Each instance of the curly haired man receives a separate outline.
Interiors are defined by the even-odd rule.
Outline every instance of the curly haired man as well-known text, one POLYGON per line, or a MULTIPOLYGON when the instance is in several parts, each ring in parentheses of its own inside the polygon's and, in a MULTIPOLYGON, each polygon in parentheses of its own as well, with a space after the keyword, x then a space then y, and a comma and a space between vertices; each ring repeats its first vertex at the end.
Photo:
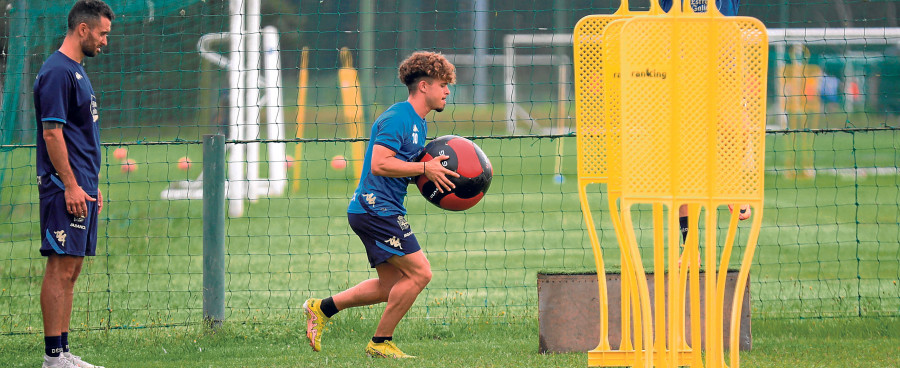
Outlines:
POLYGON ((426 162, 416 161, 424 147, 427 128, 425 116, 433 110, 443 112, 449 92, 448 85, 455 82, 455 67, 440 54, 432 52, 416 52, 400 64, 398 74, 401 81, 409 90, 408 100, 393 105, 378 117, 372 127, 360 181, 348 208, 348 223, 364 244, 371 267, 376 269, 378 277, 366 280, 346 290, 325 299, 308 299, 303 305, 307 318, 307 336, 314 351, 320 351, 322 334, 327 321, 340 310, 386 302, 386 306, 373 337, 365 349, 366 354, 374 357, 397 358, 414 358, 400 350, 392 341, 394 330, 432 277, 431 268, 406 218, 406 210, 403 204, 407 193, 407 186, 415 176, 424 175, 442 191, 455 187, 446 176, 459 177, 455 172, 446 169, 440 164, 448 156, 440 156, 426 162))

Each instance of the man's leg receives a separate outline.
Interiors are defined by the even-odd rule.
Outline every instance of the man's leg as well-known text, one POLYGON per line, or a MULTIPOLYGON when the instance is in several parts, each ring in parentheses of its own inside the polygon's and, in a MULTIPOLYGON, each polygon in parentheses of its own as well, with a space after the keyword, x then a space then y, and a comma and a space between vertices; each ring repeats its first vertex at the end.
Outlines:
POLYGON ((394 286, 404 275, 399 268, 389 263, 382 263, 375 267, 378 274, 378 278, 365 280, 351 288, 332 296, 335 306, 338 310, 387 302, 389 294, 394 286))
MULTIPOLYGON (((321 351, 321 336, 327 322, 334 314, 341 310, 354 307, 376 304, 388 301, 392 288, 404 277, 404 273, 396 266, 390 263, 381 263, 375 267, 379 277, 361 282, 353 287, 324 300, 310 299, 303 304, 307 314, 307 336, 314 351, 321 351)), ((413 254, 421 254, 421 250, 413 254)), ((395 256, 393 258, 400 258, 395 256)))
POLYGON ((430 281, 432 277, 430 264, 422 251, 418 251, 402 257, 395 256, 388 259, 388 263, 396 267, 403 274, 390 290, 387 300, 387 304, 376 330, 375 336, 392 336, 396 327, 421 292, 430 281))
POLYGON ((61 355, 65 353, 61 334, 68 331, 72 308, 74 285, 81 268, 84 257, 50 254, 47 259, 47 263, 43 280, 40 299, 44 326, 45 338, 45 364, 58 364, 56 359, 62 359, 61 355))
POLYGON ((332 297, 336 308, 340 310, 384 302, 388 303, 375 334, 377 336, 392 336, 394 329, 413 303, 418 295, 430 281, 432 276, 430 265, 422 250, 402 257, 396 256, 389 258, 387 262, 375 266, 380 278, 366 280, 349 289, 337 294, 332 297))
POLYGON ((61 255, 49 255, 43 280, 40 300, 44 324, 44 331, 46 336, 58 336, 63 332, 67 332, 71 316, 74 289, 74 285, 80 272, 83 261, 83 257, 61 255))
POLYGON ((70 281, 71 279, 71 285, 63 295, 63 316, 64 318, 61 332, 69 332, 72 311, 74 295, 74 286, 76 283, 82 269, 84 257, 78 257, 72 256, 67 258, 73 258, 71 268, 70 281))

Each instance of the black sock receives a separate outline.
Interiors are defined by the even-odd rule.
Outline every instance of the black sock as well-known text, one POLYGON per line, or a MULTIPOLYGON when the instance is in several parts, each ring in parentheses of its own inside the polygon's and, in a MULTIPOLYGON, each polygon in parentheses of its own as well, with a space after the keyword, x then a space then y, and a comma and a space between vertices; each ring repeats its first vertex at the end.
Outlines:
POLYGON ((62 332, 61 337, 61 343, 63 350, 63 352, 69 352, 68 336, 68 332, 62 332))
POLYGON ((392 336, 382 337, 377 336, 373 336, 372 341, 374 343, 383 343, 387 341, 392 341, 392 336))
POLYGON ((683 239, 683 241, 686 241, 686 238, 688 234, 688 217, 686 216, 681 216, 680 218, 679 216, 680 229, 683 239))
POLYGON ((44 336, 45 344, 45 355, 52 357, 59 357, 63 350, 60 336, 44 336))
POLYGON ((334 315, 339 312, 339 311, 335 305, 332 296, 322 300, 321 305, 320 303, 320 308, 326 317, 330 318, 334 315))

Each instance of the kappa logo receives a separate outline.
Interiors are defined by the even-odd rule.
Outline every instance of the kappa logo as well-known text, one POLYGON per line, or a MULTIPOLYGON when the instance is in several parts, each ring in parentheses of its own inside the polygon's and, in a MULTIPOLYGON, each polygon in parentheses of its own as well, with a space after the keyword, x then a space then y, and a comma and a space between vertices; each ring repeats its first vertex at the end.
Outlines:
POLYGON ((67 235, 64 230, 60 230, 58 231, 54 231, 54 235, 56 239, 60 244, 61 247, 65 247, 65 243, 67 235))
POLYGON ((76 79, 80 80, 84 78, 83 77, 80 73, 77 72, 75 73, 76 79))
POLYGON ((91 98, 91 112, 93 120, 96 123, 99 119, 98 105, 95 97, 92 93, 91 98))
POLYGON ((374 205, 376 201, 376 198, 374 194, 372 193, 367 193, 363 195, 366 201, 369 205, 374 205))
POLYGON ((37 176, 37 183, 38 185, 42 185, 42 181, 41 176, 37 176))
POLYGON ((386 240, 385 243, 386 243, 394 247, 402 250, 403 249, 401 245, 400 238, 399 240, 396 236, 392 236, 391 238, 386 240))
POLYGON ((409 224, 404 215, 399 215, 397 218, 397 222, 401 230, 406 230, 410 228, 409 224))

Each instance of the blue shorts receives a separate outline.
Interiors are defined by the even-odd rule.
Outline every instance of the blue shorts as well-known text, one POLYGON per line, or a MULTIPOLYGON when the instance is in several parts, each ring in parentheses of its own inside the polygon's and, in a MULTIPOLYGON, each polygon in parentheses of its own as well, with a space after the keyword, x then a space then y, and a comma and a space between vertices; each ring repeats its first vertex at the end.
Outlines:
POLYGON ((60 191, 40 199, 40 220, 41 242, 40 252, 44 257, 53 254, 79 256, 94 256, 96 251, 98 206, 96 202, 86 201, 88 211, 86 217, 75 217, 66 210, 65 191, 60 191))
POLYGON ((354 232, 358 235, 365 247, 371 268, 385 262, 392 256, 402 256, 414 253, 421 250, 420 246, 404 215, 382 216, 375 216, 368 214, 362 214, 348 213, 349 223, 354 232))

